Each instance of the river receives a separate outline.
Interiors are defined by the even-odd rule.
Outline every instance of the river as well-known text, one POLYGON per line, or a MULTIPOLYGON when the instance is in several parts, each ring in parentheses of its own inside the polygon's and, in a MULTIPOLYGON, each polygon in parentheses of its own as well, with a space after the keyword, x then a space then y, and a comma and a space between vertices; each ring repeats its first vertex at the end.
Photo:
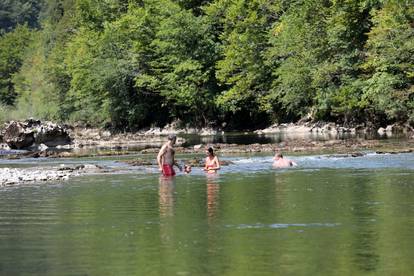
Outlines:
POLYGON ((414 154, 377 154, 369 152, 358 158, 324 155, 303 155, 289 156, 300 165, 294 169, 276 170, 271 169, 272 156, 263 154, 220 156, 224 160, 233 161, 231 165, 225 167, 216 175, 207 175, 196 167, 190 175, 178 174, 174 179, 166 179, 159 176, 155 167, 135 168, 115 161, 132 157, 117 157, 82 159, 33 159, 0 161, 2 167, 52 166, 62 163, 93 163, 119 169, 115 173, 78 176, 62 182, 33 183, 0 188, 0 275, 410 275, 414 269, 414 169, 414 154))

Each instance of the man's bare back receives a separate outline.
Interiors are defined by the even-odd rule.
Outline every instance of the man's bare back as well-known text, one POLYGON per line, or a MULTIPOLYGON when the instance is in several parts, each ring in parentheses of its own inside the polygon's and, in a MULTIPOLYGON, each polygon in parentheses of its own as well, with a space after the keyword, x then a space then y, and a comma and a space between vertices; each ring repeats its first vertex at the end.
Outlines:
POLYGON ((273 167, 276 168, 286 168, 298 165, 296 163, 288 159, 284 159, 282 154, 278 153, 277 153, 274 158, 275 162, 274 160, 273 167))

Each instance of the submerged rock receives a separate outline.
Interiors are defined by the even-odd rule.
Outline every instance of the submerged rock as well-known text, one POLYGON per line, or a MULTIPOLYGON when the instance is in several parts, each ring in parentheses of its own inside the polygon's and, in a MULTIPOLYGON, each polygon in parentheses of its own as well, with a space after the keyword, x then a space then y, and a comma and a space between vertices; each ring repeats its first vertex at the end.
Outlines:
POLYGON ((47 181, 66 180, 74 176, 78 176, 84 174, 105 173, 110 172, 110 170, 99 165, 93 164, 69 165, 62 164, 58 167, 36 168, 0 168, 0 187, 8 185, 32 182, 47 181))
POLYGON ((336 154, 329 155, 326 157, 331 158, 342 158, 357 157, 361 157, 365 155, 364 153, 358 152, 354 152, 352 153, 336 154))
POLYGON ((131 166, 141 166, 154 165, 157 163, 154 161, 147 160, 141 159, 136 159, 132 160, 122 161, 122 163, 125 163, 131 166))
POLYGON ((406 149, 402 150, 397 150, 381 151, 376 151, 376 154, 396 154, 407 153, 411 153, 414 151, 411 149, 406 149))
POLYGON ((44 181, 61 180, 68 180, 69 176, 73 175, 72 171, 61 171, 54 169, 41 169, 43 170, 35 169, 21 169, 13 168, 15 169, 7 168, 0 168, 0 186, 4 186, 9 185, 21 183, 32 182, 44 181))

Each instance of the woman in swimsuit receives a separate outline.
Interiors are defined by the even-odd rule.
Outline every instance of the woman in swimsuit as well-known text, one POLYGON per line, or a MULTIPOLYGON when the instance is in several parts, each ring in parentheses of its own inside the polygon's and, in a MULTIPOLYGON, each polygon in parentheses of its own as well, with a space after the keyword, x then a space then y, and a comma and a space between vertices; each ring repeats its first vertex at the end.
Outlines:
POLYGON ((208 172, 209 173, 214 173, 218 170, 220 169, 220 164, 217 156, 214 155, 214 153, 213 148, 209 147, 206 151, 207 157, 206 156, 204 171, 208 172))

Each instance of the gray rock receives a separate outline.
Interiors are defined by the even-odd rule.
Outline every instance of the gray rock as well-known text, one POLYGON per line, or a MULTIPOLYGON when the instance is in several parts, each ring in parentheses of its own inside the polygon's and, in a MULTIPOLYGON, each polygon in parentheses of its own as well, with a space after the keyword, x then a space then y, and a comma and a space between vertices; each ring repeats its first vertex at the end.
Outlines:
POLYGON ((37 127, 35 131, 35 143, 38 144, 44 144, 49 147, 52 147, 60 145, 66 145, 71 143, 71 140, 67 131, 68 130, 61 126, 60 125, 49 122, 47 122, 37 127))
POLYGON ((67 128, 60 125, 49 122, 43 123, 37 120, 30 119, 23 122, 12 121, 5 125, 2 134, 5 142, 10 148, 15 149, 19 149, 31 147, 34 144, 38 145, 43 144, 48 147, 60 145, 66 145, 71 143, 71 139, 68 133, 67 128))
POLYGON ((405 125, 400 124, 396 123, 392 125, 388 125, 385 130, 386 132, 391 133, 408 133, 413 131, 412 127, 407 124, 405 125))
POLYGON ((13 121, 6 125, 6 126, 3 131, 3 138, 4 140, 11 149, 20 149, 24 148, 29 147, 34 144, 34 135, 33 131, 26 129, 26 126, 22 123, 13 121))
POLYGON ((59 180, 63 179, 67 179, 74 174, 70 171, 64 171, 53 169, 23 169, 19 168, 19 169, 13 168, 15 169, 5 168, 0 168, 0 186, 10 185, 14 184, 30 182, 43 181, 59 180))

